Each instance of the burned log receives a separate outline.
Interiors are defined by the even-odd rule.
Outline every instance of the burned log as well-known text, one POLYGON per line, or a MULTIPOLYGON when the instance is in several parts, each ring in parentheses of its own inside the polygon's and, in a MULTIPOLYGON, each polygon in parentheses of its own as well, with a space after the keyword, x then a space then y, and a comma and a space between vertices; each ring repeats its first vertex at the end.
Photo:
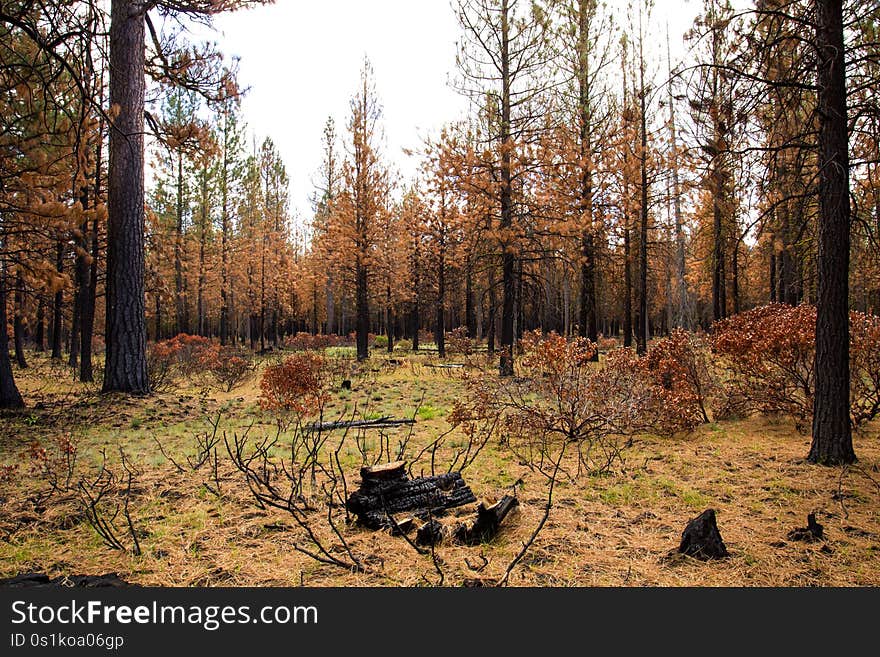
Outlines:
POLYGON ((349 496, 346 505, 349 511, 355 514, 361 523, 372 529, 386 528, 393 525, 388 516, 406 511, 422 519, 439 514, 448 509, 475 502, 476 498, 459 473, 449 473, 433 476, 410 479, 406 474, 404 462, 398 461, 384 465, 361 468, 362 485, 349 496))
POLYGON ((457 542, 469 545, 477 545, 491 540, 495 537, 502 522, 511 511, 518 506, 518 501, 514 496, 506 495, 495 504, 487 508, 482 502, 477 506, 477 518, 471 525, 462 524, 456 529, 454 537, 457 542))
POLYGON ((704 561, 714 559, 720 559, 729 556, 728 552, 717 526, 715 511, 710 508, 688 522, 686 527, 682 534, 682 538, 678 551, 682 553, 704 561))
POLYGON ((379 418, 358 420, 323 422, 313 423, 306 426, 305 430, 310 432, 321 431, 330 431, 339 429, 354 428, 388 428, 414 424, 415 420, 411 418, 396 419, 389 416, 384 416, 379 418))

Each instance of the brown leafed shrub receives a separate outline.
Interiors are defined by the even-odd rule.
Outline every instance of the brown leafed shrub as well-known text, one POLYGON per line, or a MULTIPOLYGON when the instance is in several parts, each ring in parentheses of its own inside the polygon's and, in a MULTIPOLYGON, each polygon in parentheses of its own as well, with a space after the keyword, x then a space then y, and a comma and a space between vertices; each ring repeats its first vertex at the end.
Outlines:
POLYGON ((585 338, 566 339, 554 333, 546 335, 534 331, 525 335, 521 343, 523 377, 496 382, 491 390, 480 389, 468 396, 477 403, 457 404, 451 417, 452 422, 473 424, 483 416, 498 417, 497 426, 506 442, 521 459, 542 469, 560 444, 576 443, 580 463, 590 471, 606 471, 621 455, 629 436, 644 432, 668 435, 698 424, 692 412, 678 404, 676 394, 656 383, 638 355, 632 349, 614 349, 602 364, 591 362, 597 346, 585 338))
POLYGON ((880 412, 880 317, 860 312, 850 312, 850 361, 851 383, 851 418, 853 425, 857 427, 877 417, 880 412))
POLYGON ((445 343, 445 349, 448 354, 460 354, 464 356, 470 356, 475 352, 475 340, 467 336, 467 327, 459 327, 451 331, 446 332, 444 337, 445 343))
POLYGON ((641 367, 665 392, 666 402, 679 408, 683 417, 687 418, 687 423, 695 425, 710 421, 706 409, 707 397, 715 387, 706 348, 695 336, 680 328, 672 330, 670 335, 655 341, 648 352, 641 360, 641 367))
POLYGON ((299 332, 294 335, 285 337, 283 344, 285 348, 295 351, 320 351, 329 347, 344 346, 348 344, 348 338, 334 334, 319 334, 315 335, 305 332, 299 332))
MULTIPOLYGON (((815 383, 814 369, 816 308, 806 304, 794 307, 783 304, 771 304, 716 322, 713 326, 711 345, 725 371, 725 383, 729 410, 740 413, 779 413, 792 416, 799 430, 806 430, 811 423, 815 383)), ((880 411, 880 318, 852 311, 850 320, 851 423, 856 427, 876 417, 880 411)))
POLYGON ((200 358, 200 363, 204 374, 210 377, 211 381, 226 392, 230 392, 248 380, 255 371, 256 367, 255 361, 243 352, 239 352, 229 347, 224 347, 218 344, 212 344, 202 351, 200 358))
POLYGON ((212 345, 211 341, 207 338, 182 333, 170 339, 149 345, 147 353, 147 363, 151 389, 155 391, 161 391, 169 389, 174 381, 179 376, 190 376, 201 371, 203 358, 212 345))
POLYGON ((314 352, 296 353, 280 363, 267 366, 262 375, 260 383, 261 392, 260 401, 261 407, 267 410, 293 413, 298 416, 306 416, 319 414, 329 399, 328 389, 329 379, 329 370, 326 359, 321 355, 314 352))

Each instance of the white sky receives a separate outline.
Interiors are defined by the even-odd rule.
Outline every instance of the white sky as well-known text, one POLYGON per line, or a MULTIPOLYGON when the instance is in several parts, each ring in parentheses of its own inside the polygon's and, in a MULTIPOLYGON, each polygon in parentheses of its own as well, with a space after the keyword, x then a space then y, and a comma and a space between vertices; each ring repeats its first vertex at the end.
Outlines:
MULTIPOLYGON (((335 118, 339 136, 344 136, 350 98, 356 88, 364 56, 368 56, 374 68, 377 93, 383 108, 383 124, 387 142, 384 151, 389 162, 407 179, 414 175, 417 163, 403 153, 404 148, 419 148, 423 136, 435 133, 443 123, 463 117, 467 101, 447 84, 455 72, 456 42, 462 35, 449 0, 276 0, 276 4, 219 16, 216 20, 218 46, 227 55, 240 57, 240 83, 251 88, 243 103, 244 118, 258 142, 269 135, 279 148, 291 178, 291 210, 305 218, 311 217, 310 199, 321 158, 322 129, 329 114, 335 118)), ((656 51, 647 59, 656 69, 665 74, 665 27, 668 20, 674 60, 682 54, 681 37, 703 3, 696 0, 656 0, 647 34, 655 35, 656 51)), ((625 16, 627 3, 620 0, 608 0, 608 5, 625 16)))

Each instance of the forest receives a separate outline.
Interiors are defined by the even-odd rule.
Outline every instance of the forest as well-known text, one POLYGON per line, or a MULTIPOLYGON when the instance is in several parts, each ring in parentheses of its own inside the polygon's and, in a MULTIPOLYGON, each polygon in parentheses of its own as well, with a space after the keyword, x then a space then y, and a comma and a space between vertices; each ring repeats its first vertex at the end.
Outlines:
MULTIPOLYGON (((880 586, 880 3, 855 0, 697 0, 698 15, 679 43, 670 38, 665 5, 646 0, 452 0, 457 52, 449 82, 469 107, 406 153, 418 174, 404 177, 386 143, 380 71, 364 55, 344 118, 312 127, 322 137, 308 212, 293 207, 289 169, 268 125, 248 126, 239 61, 202 37, 221 13, 258 11, 273 0, 1 0, 0 19, 0 576, 7 583, 83 582, 104 575, 115 583, 173 586, 880 586)), ((278 62, 282 71, 321 62, 278 62)))

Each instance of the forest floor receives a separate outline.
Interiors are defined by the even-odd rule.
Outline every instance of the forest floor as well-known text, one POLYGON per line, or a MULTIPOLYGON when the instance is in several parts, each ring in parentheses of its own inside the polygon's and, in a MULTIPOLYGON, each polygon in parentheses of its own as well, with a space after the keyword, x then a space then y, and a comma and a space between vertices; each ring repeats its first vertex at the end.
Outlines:
MULTIPOLYGON (((420 586, 493 584, 539 524, 547 499, 547 479, 492 440, 463 474, 478 499, 493 501, 515 489, 521 505, 491 542, 475 547, 440 544, 432 555, 418 554, 403 538, 340 521, 339 532, 369 572, 354 572, 318 562, 293 548, 306 544, 304 533, 283 510, 258 508, 242 476, 231 463, 220 439, 215 474, 213 459, 196 469, 187 462, 198 452, 198 436, 232 435, 274 436, 275 417, 259 408, 256 378, 229 393, 188 383, 142 399, 98 394, 97 387, 74 383, 69 369, 33 353, 30 368, 15 373, 28 409, 0 417, 0 467, 0 499, 0 578, 33 571, 54 575, 116 573, 132 583, 170 586, 420 586), (103 458, 122 483, 96 505, 125 549, 111 549, 88 521, 79 481, 95 482, 103 458), (122 504, 127 482, 120 447, 132 473, 128 514, 142 554, 135 555, 122 504), (68 469, 64 449, 75 444, 77 461, 68 469)), ((751 418, 706 424, 689 435, 671 438, 637 436, 610 472, 600 475, 578 474, 573 462, 557 483, 548 521, 508 580, 514 586, 880 586, 880 425, 875 423, 854 437, 859 463, 847 468, 817 467, 804 462, 810 443, 787 419, 751 418), (719 527, 731 557, 706 563, 676 553, 685 523, 708 507, 716 509, 719 527), (825 539, 810 543, 790 540, 787 535, 813 512, 824 527, 825 539)), ((356 408, 365 416, 415 417, 409 455, 449 429, 447 418, 454 401, 466 393, 465 376, 487 376, 492 367, 440 369, 431 355, 395 354, 395 362, 377 351, 366 367, 352 377, 352 390, 334 389, 325 417, 335 418, 356 408)), ((326 507, 309 519, 329 553, 344 555, 345 546, 326 523, 326 507)), ((349 491, 357 485, 362 456, 353 439, 340 453, 349 491)), ((382 458, 379 432, 369 431, 360 445, 370 460, 382 458)), ((386 431, 386 457, 411 432, 407 426, 386 431)), ((453 432, 445 450, 460 448, 465 438, 453 432)), ((424 469, 424 455, 413 471, 424 469)), ((435 454, 439 462, 453 452, 435 454)))

